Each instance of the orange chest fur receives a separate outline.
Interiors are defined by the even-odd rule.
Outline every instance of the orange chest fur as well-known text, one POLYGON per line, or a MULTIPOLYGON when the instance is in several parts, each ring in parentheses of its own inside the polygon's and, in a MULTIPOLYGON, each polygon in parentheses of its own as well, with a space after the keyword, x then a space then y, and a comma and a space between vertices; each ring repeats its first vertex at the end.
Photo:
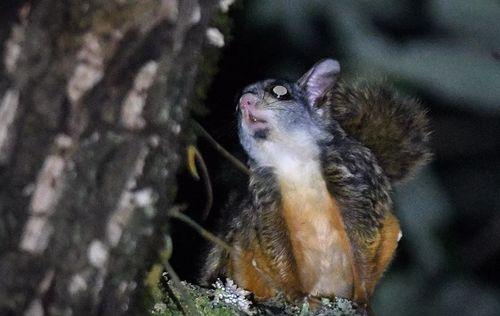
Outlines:
POLYGON ((300 280, 302 290, 313 295, 351 297, 353 289, 353 261, 351 247, 345 229, 338 204, 328 191, 322 179, 318 179, 311 184, 313 185, 290 182, 284 182, 280 183, 282 199, 282 210, 291 243, 298 274, 296 278, 300 280))

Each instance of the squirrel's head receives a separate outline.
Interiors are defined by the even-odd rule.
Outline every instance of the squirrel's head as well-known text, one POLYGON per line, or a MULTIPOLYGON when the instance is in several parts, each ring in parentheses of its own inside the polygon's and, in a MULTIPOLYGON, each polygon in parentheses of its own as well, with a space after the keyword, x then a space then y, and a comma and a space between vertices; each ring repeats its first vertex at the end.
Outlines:
POLYGON ((281 80, 270 79, 251 84, 244 89, 238 101, 239 131, 240 140, 243 146, 252 159, 256 160, 261 165, 275 165, 274 160, 283 153, 291 153, 295 155, 310 155, 317 147, 317 143, 328 138, 330 134, 326 133, 325 126, 322 122, 321 111, 318 104, 325 92, 334 85, 340 70, 339 62, 331 59, 325 59, 316 64, 296 82, 281 80))

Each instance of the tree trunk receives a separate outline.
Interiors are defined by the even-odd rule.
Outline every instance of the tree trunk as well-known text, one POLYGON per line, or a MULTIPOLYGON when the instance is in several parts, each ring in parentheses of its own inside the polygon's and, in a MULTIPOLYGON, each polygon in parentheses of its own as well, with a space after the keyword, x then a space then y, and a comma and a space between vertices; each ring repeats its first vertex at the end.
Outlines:
POLYGON ((211 17, 216 11, 215 1, 179 0, 119 0, 97 1, 26 0, 1 4, 0 15, 0 314, 52 315, 118 315, 140 309, 137 299, 148 262, 162 243, 161 229, 166 223, 166 211, 172 204, 176 189, 175 175, 181 158, 189 103, 193 102, 193 92, 211 17))

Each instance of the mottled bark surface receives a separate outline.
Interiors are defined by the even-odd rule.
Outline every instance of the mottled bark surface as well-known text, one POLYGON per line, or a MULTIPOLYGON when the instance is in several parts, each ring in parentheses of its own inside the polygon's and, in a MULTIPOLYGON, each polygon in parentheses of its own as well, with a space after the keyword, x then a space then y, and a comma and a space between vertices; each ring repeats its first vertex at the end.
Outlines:
POLYGON ((166 211, 171 205, 176 188, 175 177, 183 151, 183 134, 202 54, 211 17, 217 8, 214 1, 178 0, 147 0, 71 1, 46 0, 6 2, 0 12, 0 314, 59 315, 116 315, 128 312, 140 312, 136 300, 148 262, 162 243, 160 228, 166 221, 166 211))

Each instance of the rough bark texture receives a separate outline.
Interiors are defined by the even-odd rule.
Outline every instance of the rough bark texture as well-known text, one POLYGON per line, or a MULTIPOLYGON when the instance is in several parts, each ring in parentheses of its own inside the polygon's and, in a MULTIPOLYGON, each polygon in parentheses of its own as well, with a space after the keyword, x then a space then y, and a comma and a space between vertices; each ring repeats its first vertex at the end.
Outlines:
POLYGON ((185 122, 188 115, 187 105, 191 102, 208 26, 217 6, 213 1, 181 0, 100 0, 78 1, 43 0, 6 2, 0 12, 0 314, 55 315, 117 315, 132 311, 139 306, 134 300, 141 287, 146 264, 162 240, 158 229, 166 222, 166 211, 171 205, 176 188, 175 176, 180 160, 185 122))

